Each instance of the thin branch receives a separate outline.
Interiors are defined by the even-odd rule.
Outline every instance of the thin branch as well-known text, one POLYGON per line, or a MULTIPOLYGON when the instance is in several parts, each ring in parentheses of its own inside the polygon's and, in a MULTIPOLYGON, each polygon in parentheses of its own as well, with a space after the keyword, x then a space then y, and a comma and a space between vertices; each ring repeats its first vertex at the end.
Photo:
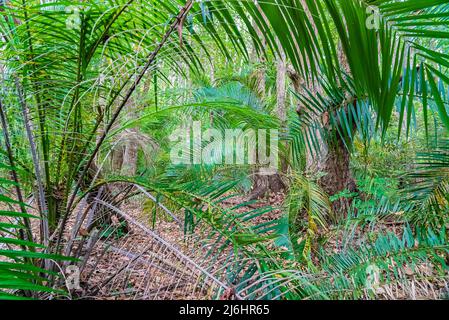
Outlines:
POLYGON ((15 82, 24 120, 24 122, 28 140, 30 145, 30 149, 34 166, 37 186, 38 188, 38 207, 40 212, 42 228, 43 242, 44 246, 47 247, 49 243, 48 239, 49 239, 48 211, 46 203, 46 199, 45 192, 42 180, 40 165, 38 157, 37 148, 35 143, 33 134, 31 126, 31 122, 29 118, 29 111, 19 82, 17 78, 15 78, 15 82))

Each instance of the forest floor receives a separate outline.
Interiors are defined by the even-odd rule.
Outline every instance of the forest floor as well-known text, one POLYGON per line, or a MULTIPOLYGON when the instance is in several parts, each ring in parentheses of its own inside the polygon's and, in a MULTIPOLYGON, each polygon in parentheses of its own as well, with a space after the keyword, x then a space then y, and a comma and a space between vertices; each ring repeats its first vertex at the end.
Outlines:
MULTIPOLYGON (((152 218, 139 201, 134 201, 122 206, 121 211, 125 212, 133 222, 128 231, 121 234, 116 232, 105 233, 101 235, 83 234, 85 232, 82 228, 75 242, 74 253, 80 248, 79 257, 88 256, 87 262, 79 264, 81 271, 81 289, 72 291, 73 295, 68 298, 95 299, 210 299, 212 292, 206 288, 199 291, 195 285, 197 274, 186 266, 185 261, 152 236, 152 232, 178 249, 180 253, 189 256, 195 261, 203 262, 202 252, 191 246, 192 240, 185 237, 183 227, 176 222, 159 219, 153 224, 152 218)), ((377 290, 378 299, 438 299, 448 292, 448 281, 438 276, 432 265, 422 264, 413 270, 406 266, 402 269, 404 282, 385 285, 377 290)), ((332 227, 320 233, 326 240, 322 248, 333 254, 341 253, 344 247, 348 245, 354 248, 360 246, 367 237, 378 234, 392 232, 400 237, 403 227, 394 217, 376 224, 376 229, 353 227, 351 238, 345 238, 348 234, 332 227)), ((242 207, 237 210, 242 213, 258 207, 270 205, 274 207, 280 207, 285 199, 283 194, 274 194, 250 207, 242 207)), ((281 218, 281 210, 274 210, 257 218, 253 223, 260 224, 281 218)), ((224 206, 232 207, 245 201, 243 196, 228 199, 224 206)), ((34 221, 32 228, 38 230, 38 221, 34 221)), ((74 216, 69 222, 71 230, 74 224, 74 216)), ((312 259, 317 266, 319 262, 316 257, 312 259)), ((118 222, 113 219, 115 225, 119 226, 118 222)), ((67 233, 64 238, 70 238, 67 233)))
MULTIPOLYGON (((135 265, 129 275, 116 283, 122 281, 133 288, 132 294, 123 294, 124 290, 118 295, 111 295, 110 290, 106 290, 103 295, 97 293, 95 299, 114 299, 147 298, 170 299, 210 299, 209 293, 193 291, 186 287, 178 286, 183 282, 178 280, 184 276, 183 272, 173 275, 165 272, 159 273, 151 268, 135 265), (162 286, 170 290, 156 292, 162 286), (178 284, 169 288, 172 283, 178 284)), ((420 264, 413 270, 405 265, 402 271, 403 282, 387 284, 376 289, 377 299, 439 299, 448 291, 448 282, 440 277, 431 264, 420 264)), ((394 233, 400 237, 404 226, 394 217, 390 217, 377 224, 375 229, 353 227, 351 238, 346 238, 348 234, 339 229, 331 228, 322 231, 320 236, 326 239, 323 249, 331 253, 337 254, 342 252, 346 246, 357 248, 370 236, 378 234, 394 233)), ((148 236, 135 229, 120 240, 122 252, 113 251, 97 266, 95 273, 99 276, 90 278, 90 285, 104 281, 104 275, 109 274, 120 265, 126 265, 132 258, 123 252, 140 252, 144 251, 148 242, 148 236)), ((155 232, 166 240, 174 244, 195 259, 198 252, 188 249, 189 243, 184 236, 183 230, 174 222, 158 221, 155 232)), ((144 223, 146 227, 151 228, 151 220, 144 212, 143 208, 135 203, 131 203, 121 208, 135 219, 144 223)), ((284 200, 284 194, 272 194, 267 198, 258 202, 255 206, 238 208, 238 212, 246 212, 255 208, 270 205, 276 207, 281 206, 284 200)), ((275 210, 255 219, 253 223, 260 224, 281 218, 281 210, 275 210)), ((231 198, 225 205, 232 207, 246 200, 242 197, 231 198)), ((320 262, 317 257, 312 257, 314 262, 318 267, 320 262)), ((174 263, 178 259, 167 256, 174 263)))
MULTIPOLYGON (((178 258, 171 256, 168 251, 160 248, 150 240, 147 234, 143 233, 140 227, 131 226, 131 230, 125 235, 115 240, 116 244, 109 247, 106 251, 100 246, 96 246, 93 251, 83 275, 84 281, 88 281, 89 290, 81 294, 85 299, 90 293, 95 292, 95 299, 128 299, 132 298, 185 299, 205 299, 210 298, 210 292, 197 292, 178 279, 187 276, 180 271, 173 276, 173 272, 167 272, 167 265, 174 265, 174 269, 184 268, 178 258), (159 255, 167 253, 162 263, 157 264, 165 269, 162 273, 148 265, 156 261, 149 253, 149 249, 159 255), (113 280, 113 284, 103 285, 107 279, 106 275, 113 275, 114 271, 123 267, 127 268, 127 276, 122 275, 113 280), (130 263, 137 255, 142 263, 138 264, 130 263), (169 290, 160 290, 161 286, 169 287, 173 284, 169 290), (124 285, 133 289, 126 290, 124 285), (96 291, 101 286, 104 290, 96 291), (116 292, 111 295, 111 290, 116 292)), ((142 205, 137 202, 132 202, 122 206, 121 210, 127 213, 134 221, 138 221, 146 228, 153 231, 162 238, 175 246, 195 260, 201 260, 196 251, 189 248, 191 241, 185 237, 183 228, 176 221, 166 221, 158 219, 153 228, 152 218, 145 211, 142 205)), ((266 206, 279 206, 284 200, 284 194, 273 194, 268 198, 248 207, 244 206, 236 210, 238 214, 266 206)), ((260 224, 280 218, 281 210, 273 210, 255 219, 252 223, 260 224)), ((234 197, 226 200, 224 206, 231 208, 247 200, 243 197, 234 197)))

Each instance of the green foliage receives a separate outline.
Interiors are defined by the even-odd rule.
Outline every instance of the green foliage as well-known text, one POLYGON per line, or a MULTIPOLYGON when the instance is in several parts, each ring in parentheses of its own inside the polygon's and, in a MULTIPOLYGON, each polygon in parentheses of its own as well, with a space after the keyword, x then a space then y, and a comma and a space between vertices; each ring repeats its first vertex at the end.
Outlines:
MULTIPOLYGON (((45 293, 56 294, 63 294, 64 292, 49 287, 47 277, 52 276, 58 276, 58 274, 40 267, 41 263, 47 259, 62 260, 71 260, 61 256, 49 254, 44 252, 44 246, 26 238, 27 232, 27 228, 23 222, 23 219, 30 219, 37 220, 40 218, 23 211, 17 211, 18 207, 29 207, 25 204, 17 201, 5 194, 0 194, 0 232, 0 299, 11 299, 36 298, 45 293)), ((2 179, 1 184, 2 192, 6 192, 11 185, 19 187, 15 182, 6 179, 2 179)))
POLYGON ((343 298, 358 299, 366 297, 374 299, 381 290, 382 286, 408 280, 403 270, 408 267, 412 272, 417 272, 418 266, 425 262, 430 262, 438 269, 437 274, 442 278, 446 277, 447 267, 445 260, 448 253, 447 235, 445 229, 436 234, 430 230, 423 234, 414 235, 410 228, 406 226, 402 236, 391 233, 383 235, 378 235, 374 242, 369 241, 356 248, 349 248, 336 255, 323 254, 321 264, 324 272, 328 275, 328 279, 319 284, 321 293, 330 295, 334 298, 343 298), (370 279, 370 266, 377 274, 378 279, 370 279), (374 281, 370 285, 369 281, 374 281))
POLYGON ((316 242, 318 229, 325 229, 329 220, 331 211, 330 206, 330 202, 322 189, 314 181, 303 176, 294 176, 291 184, 292 186, 289 192, 288 199, 286 200, 288 207, 288 237, 290 241, 288 247, 293 254, 295 260, 299 261, 304 260, 309 261, 313 243, 316 242))
MULTIPOLYGON (((449 6, 446 0, 394 0, 351 1, 331 0, 199 1, 167 0, 53 1, 2 1, 0 27, 3 35, 0 63, 3 67, 1 92, 2 134, 0 157, 0 298, 40 297, 42 293, 57 294, 58 282, 47 261, 62 259, 68 224, 84 201, 94 203, 102 187, 115 192, 119 183, 129 188, 116 203, 107 198, 113 208, 136 195, 147 195, 143 210, 154 229, 160 219, 181 224, 186 236, 199 236, 198 245, 210 267, 226 256, 226 280, 249 298, 275 299, 284 298, 376 298, 380 293, 367 285, 369 266, 378 271, 381 285, 407 281, 402 272, 408 267, 414 272, 424 262, 433 264, 441 277, 447 276, 447 219, 449 212, 449 144, 445 141, 449 124, 448 32, 449 6), (200 120, 203 128, 288 128, 281 138, 281 156, 287 167, 281 178, 289 182, 288 196, 282 207, 258 206, 244 198, 253 185, 250 176, 256 167, 196 164, 188 166, 170 164, 170 132, 182 125, 187 125, 200 120), (358 192, 345 190, 330 196, 325 194, 317 176, 309 172, 307 157, 322 150, 323 142, 350 150, 358 192), (276 118, 276 64, 282 52, 302 82, 299 92, 287 92, 287 120, 276 118), (138 170, 125 177, 113 167, 113 154, 128 144, 139 145, 138 170), (347 199, 352 205, 341 220, 331 215, 332 202, 347 199), (402 232, 380 232, 385 223, 401 224, 402 232), (30 209, 23 198, 33 195, 35 207, 30 209), (34 220, 40 229, 37 235, 29 222, 34 220), (346 237, 336 249, 334 237, 346 237), (228 201, 235 196, 240 200, 229 208, 228 201), (275 210, 282 210, 280 219, 271 216, 275 210), (371 15, 371 6, 378 8, 378 15, 371 15)), ((121 221, 117 230, 100 224, 102 240, 119 240, 126 235, 126 222, 121 221)))
POLYGON ((432 150, 425 152, 419 154, 417 160, 417 168, 405 175, 410 182, 405 190, 406 200, 410 201, 413 206, 409 214, 411 221, 423 227, 443 228, 447 225, 449 209, 449 205, 447 196, 449 188, 448 187, 448 145, 447 141, 443 141, 432 150))

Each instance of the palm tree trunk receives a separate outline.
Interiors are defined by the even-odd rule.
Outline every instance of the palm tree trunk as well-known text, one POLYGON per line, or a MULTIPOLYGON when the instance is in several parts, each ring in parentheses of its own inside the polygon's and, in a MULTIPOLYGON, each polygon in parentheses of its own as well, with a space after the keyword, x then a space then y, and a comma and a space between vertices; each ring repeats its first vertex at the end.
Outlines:
MULTIPOLYGON (((317 166, 317 170, 326 174, 319 181, 320 185, 329 196, 333 196, 345 191, 352 193, 357 191, 357 187, 350 168, 350 153, 338 132, 334 132, 333 137, 335 138, 326 140, 326 153, 320 155, 317 166)), ((346 214, 350 207, 352 202, 352 198, 342 197, 332 203, 332 207, 335 218, 346 214)))
POLYGON ((147 61, 136 73, 136 77, 129 88, 125 92, 123 97, 102 133, 98 139, 94 149, 87 158, 86 164, 78 176, 78 178, 72 193, 67 202, 67 206, 61 221, 61 225, 58 234, 56 247, 59 253, 59 247, 69 216, 72 211, 76 196, 91 168, 103 143, 106 139, 112 128, 137 87, 141 82, 147 72, 154 63, 157 56, 169 39, 173 32, 181 29, 185 18, 193 6, 193 0, 188 0, 184 6, 182 7, 170 26, 164 34, 156 48, 147 57, 147 61))
MULTIPOLYGON (((333 196, 343 191, 347 190, 352 193, 357 190, 355 181, 350 170, 350 153, 345 143, 335 127, 334 129, 328 120, 329 116, 324 114, 315 119, 328 134, 326 138, 322 137, 321 133, 317 132, 317 138, 319 145, 319 150, 312 150, 306 144, 306 171, 313 172, 321 172, 325 174, 318 182, 323 189, 329 196, 333 196)), ((352 199, 348 198, 342 198, 333 202, 332 206, 333 212, 336 218, 346 213, 352 203, 352 199)), ((296 92, 299 94, 303 93, 302 87, 303 85, 300 75, 292 69, 289 68, 287 73, 291 81, 296 92)), ((300 104, 297 109, 297 113, 301 118, 302 112, 302 107, 300 104)))
POLYGON ((138 150, 138 146, 135 142, 131 141, 130 140, 125 147, 125 149, 123 157, 122 174, 126 175, 127 176, 135 176, 137 170, 138 150))
POLYGON ((111 159, 112 165, 111 163, 112 171, 115 172, 120 173, 123 165, 124 159, 124 153, 125 151, 122 145, 115 147, 111 155, 111 159))

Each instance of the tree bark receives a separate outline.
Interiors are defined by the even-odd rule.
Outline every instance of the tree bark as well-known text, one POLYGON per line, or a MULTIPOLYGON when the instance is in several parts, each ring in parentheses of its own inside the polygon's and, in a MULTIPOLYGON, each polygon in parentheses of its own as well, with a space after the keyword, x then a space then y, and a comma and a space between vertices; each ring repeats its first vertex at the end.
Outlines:
POLYGON ((120 145, 115 148, 114 149, 112 152, 112 165, 111 163, 112 171, 115 172, 119 172, 120 174, 123 165, 124 159, 124 150, 123 146, 120 145))
MULTIPOLYGON (((122 174, 126 175, 127 176, 135 176, 137 170, 138 150, 138 146, 135 142, 131 140, 126 144, 124 153, 123 157, 122 174)), ((136 131, 136 136, 137 134, 137 129, 136 131)))
MULTIPOLYGON (((312 150, 306 145, 306 171, 313 172, 321 172, 325 174, 318 182, 323 189, 329 196, 333 196, 347 189, 351 193, 357 191, 356 184, 350 169, 350 153, 336 128, 331 127, 328 114, 324 114, 313 119, 321 125, 328 134, 325 140, 318 131, 317 133, 320 150, 312 150)), ((352 199, 348 198, 342 198, 333 202, 332 207, 333 213, 336 218, 346 214, 352 203, 352 199)), ((288 68, 288 75, 292 83, 295 90, 298 94, 303 94, 303 83, 301 78, 298 73, 291 68, 288 68)), ((297 113, 300 118, 303 112, 303 107, 298 104, 297 113)))
MULTIPOLYGON (((333 196, 346 190, 352 193, 357 191, 356 183, 352 175, 350 167, 350 153, 343 140, 335 128, 329 128, 329 124, 326 124, 326 129, 333 131, 331 135, 335 139, 330 139, 324 143, 326 143, 326 153, 320 156, 320 160, 318 164, 318 170, 326 174, 318 180, 319 184, 329 196, 333 196)), ((352 198, 342 197, 332 202, 332 210, 336 218, 346 215, 352 203, 352 198)))

